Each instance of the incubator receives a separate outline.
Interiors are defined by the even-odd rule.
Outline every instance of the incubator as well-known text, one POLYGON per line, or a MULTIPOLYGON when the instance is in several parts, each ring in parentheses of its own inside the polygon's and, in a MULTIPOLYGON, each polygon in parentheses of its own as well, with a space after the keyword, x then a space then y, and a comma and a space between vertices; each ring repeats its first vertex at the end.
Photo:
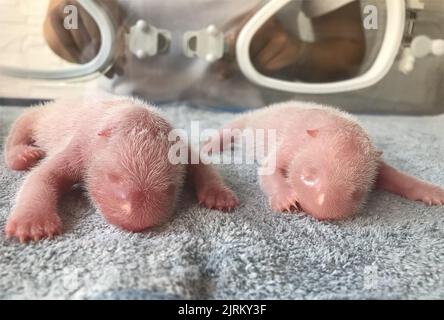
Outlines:
MULTIPOLYGON (((28 57, 15 63, 13 59, 0 61, 0 74, 3 79, 34 79, 52 86, 76 84, 91 81, 98 81, 101 88, 111 92, 138 95, 155 101, 196 100, 198 104, 229 105, 254 107, 288 97, 324 101, 343 101, 346 106, 363 95, 380 96, 378 86, 386 87, 385 82, 402 78, 408 90, 414 77, 429 77, 425 82, 435 81, 432 87, 438 88, 443 83, 437 83, 444 68, 444 5, 439 0, 333 0, 324 2, 297 0, 246 1, 241 3, 229 0, 220 2, 217 6, 201 0, 192 5, 181 1, 152 4, 148 1, 117 1, 126 16, 123 21, 116 21, 103 2, 94 0, 66 1, 62 16, 65 28, 79 27, 75 20, 84 18, 84 12, 94 21, 100 36, 100 44, 93 58, 79 63, 67 63, 58 57, 53 59, 58 62, 40 65, 40 59, 33 59, 33 50, 19 53, 28 57), (100 76, 110 72, 116 65, 116 50, 123 45, 125 60, 121 73, 109 80, 100 76), (247 102, 237 96, 248 96, 247 102), (223 8, 227 11, 215 12, 223 8), (198 16, 208 16, 207 20, 198 16)), ((440 90, 436 89, 434 102, 429 99, 426 112, 435 112, 440 90)), ((406 112, 410 112, 421 101, 413 101, 406 112)), ((43 0, 40 5, 45 16, 47 2, 43 0)))

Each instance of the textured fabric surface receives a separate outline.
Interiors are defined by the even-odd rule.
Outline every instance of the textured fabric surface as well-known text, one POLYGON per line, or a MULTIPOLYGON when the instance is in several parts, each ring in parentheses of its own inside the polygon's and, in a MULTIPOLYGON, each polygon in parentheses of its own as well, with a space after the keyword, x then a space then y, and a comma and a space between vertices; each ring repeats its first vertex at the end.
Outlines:
MULTIPOLYGON (((295 214, 279 214, 271 212, 257 182, 255 165, 219 165, 220 169, 227 182, 238 194, 242 205, 234 212, 227 214, 198 207, 192 193, 185 190, 174 219, 164 227, 138 234, 126 233, 108 225, 79 192, 74 192, 66 196, 61 203, 60 210, 64 225, 64 234, 51 241, 47 240, 27 245, 5 240, 4 226, 17 191, 24 178, 24 174, 9 171, 0 160, 0 299, 29 298, 82 299, 226 299, 239 298, 276 299, 371 299, 444 298, 444 207, 427 207, 381 191, 373 192, 365 209, 355 218, 335 223, 319 222, 309 217, 295 214)), ((412 174, 444 186, 444 116, 430 117, 359 116, 388 162, 412 174)), ((218 113, 172 104, 164 109, 167 116, 176 127, 188 128, 190 120, 202 120, 201 127, 219 127, 235 115, 228 113, 218 113)), ((1 131, 4 135, 8 124, 18 113, 18 109, 1 109, 1 131)))

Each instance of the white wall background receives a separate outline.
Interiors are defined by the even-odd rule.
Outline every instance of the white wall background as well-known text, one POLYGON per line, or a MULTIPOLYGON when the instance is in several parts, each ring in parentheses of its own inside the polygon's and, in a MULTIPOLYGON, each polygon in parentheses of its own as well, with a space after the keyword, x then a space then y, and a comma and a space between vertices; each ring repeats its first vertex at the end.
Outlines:
MULTIPOLYGON (((0 0, 0 65, 17 66, 24 68, 56 69, 68 67, 70 64, 61 59, 53 53, 46 43, 43 36, 43 22, 48 6, 49 0, 0 0)), ((79 93, 87 87, 95 86, 95 83, 60 83, 22 80, 0 77, 0 97, 18 97, 41 98, 51 98, 79 93)))
POLYGON ((43 21, 49 0, 0 0, 0 61, 9 65, 13 65, 25 67, 30 67, 39 65, 48 68, 64 67, 65 63, 60 59, 55 56, 46 44, 43 37, 43 21))

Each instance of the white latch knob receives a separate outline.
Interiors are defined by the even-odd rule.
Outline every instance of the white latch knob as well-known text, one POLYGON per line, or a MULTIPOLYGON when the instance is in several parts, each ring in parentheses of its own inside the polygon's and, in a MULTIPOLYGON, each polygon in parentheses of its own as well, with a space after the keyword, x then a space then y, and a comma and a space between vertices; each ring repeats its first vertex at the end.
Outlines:
POLYGON ((422 58, 427 56, 431 54, 437 56, 444 55, 444 40, 440 39, 433 40, 426 36, 421 35, 414 38, 411 45, 412 54, 417 58, 422 58))
POLYGON ((415 64, 415 58, 411 52, 411 48, 404 48, 402 54, 401 58, 398 65, 399 70, 404 74, 407 74, 413 71, 415 64))
POLYGON ((138 20, 136 24, 136 28, 142 31, 147 31, 148 29, 148 25, 146 21, 142 20, 138 20))
POLYGON ((429 55, 440 56, 444 55, 444 40, 438 39, 433 40, 426 36, 421 35, 414 38, 412 42, 410 47, 404 48, 401 58, 399 62, 399 70, 405 74, 407 74, 414 69, 416 59, 425 57, 429 55))
POLYGON ((142 59, 148 56, 153 56, 166 53, 168 51, 171 39, 171 33, 167 30, 159 29, 153 26, 148 24, 145 20, 138 20, 135 25, 132 26, 128 35, 127 36, 127 40, 129 49, 137 58, 142 59))
POLYGON ((438 56, 444 55, 444 40, 440 39, 436 39, 438 40, 433 40, 431 48, 431 51, 433 55, 438 56))
POLYGON ((188 31, 184 34, 183 41, 183 51, 186 56, 190 58, 197 57, 201 58, 210 63, 212 63, 222 58, 224 54, 224 49, 225 45, 224 38, 224 34, 214 25, 210 25, 204 29, 193 31, 188 31))

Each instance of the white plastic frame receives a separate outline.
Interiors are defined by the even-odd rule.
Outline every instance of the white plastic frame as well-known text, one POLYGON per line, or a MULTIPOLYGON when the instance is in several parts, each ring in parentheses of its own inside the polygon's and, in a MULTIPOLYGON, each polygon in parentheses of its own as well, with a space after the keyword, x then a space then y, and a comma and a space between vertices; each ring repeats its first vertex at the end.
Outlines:
POLYGON ((35 79, 54 80, 60 80, 84 77, 92 74, 96 72, 104 71, 112 64, 115 44, 116 33, 115 26, 104 9, 93 0, 78 0, 79 4, 89 13, 98 26, 101 38, 101 46, 97 55, 92 60, 85 64, 80 65, 76 67, 59 70, 49 70, 27 69, 3 66, 0 66, 0 74, 14 77, 35 79))
POLYGON ((261 86, 273 89, 295 93, 318 94, 323 94, 353 91, 371 86, 378 82, 388 73, 392 66, 400 49, 403 37, 405 25, 406 7, 405 0, 385 0, 387 13, 387 18, 385 34, 380 51, 372 67, 364 74, 355 78, 347 80, 327 83, 320 83, 312 84, 297 82, 284 81, 268 77, 258 72, 253 65, 250 57, 249 50, 252 39, 256 32, 266 21, 287 4, 294 0, 272 0, 266 4, 249 20, 240 33, 236 45, 236 52, 238 64, 241 70, 246 77, 253 82, 261 86))

